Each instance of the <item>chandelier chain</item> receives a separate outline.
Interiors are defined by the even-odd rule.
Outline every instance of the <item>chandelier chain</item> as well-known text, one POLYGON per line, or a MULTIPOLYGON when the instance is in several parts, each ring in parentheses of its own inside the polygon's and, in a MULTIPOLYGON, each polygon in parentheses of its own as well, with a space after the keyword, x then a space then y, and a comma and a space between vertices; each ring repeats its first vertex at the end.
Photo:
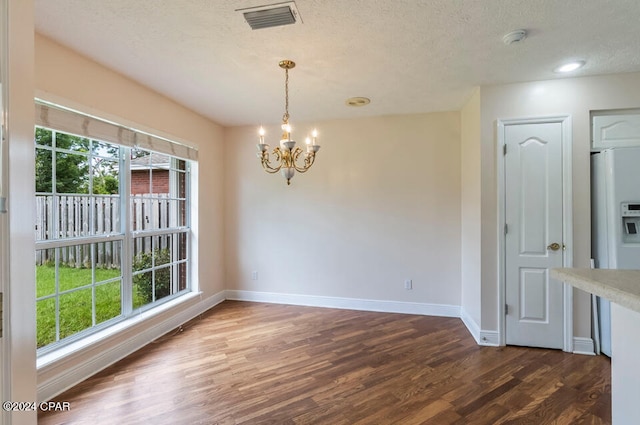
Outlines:
POLYGON ((285 68, 285 112, 283 116, 283 121, 284 123, 288 123, 289 117, 288 106, 289 108, 289 92, 288 85, 289 81, 288 68, 285 68))

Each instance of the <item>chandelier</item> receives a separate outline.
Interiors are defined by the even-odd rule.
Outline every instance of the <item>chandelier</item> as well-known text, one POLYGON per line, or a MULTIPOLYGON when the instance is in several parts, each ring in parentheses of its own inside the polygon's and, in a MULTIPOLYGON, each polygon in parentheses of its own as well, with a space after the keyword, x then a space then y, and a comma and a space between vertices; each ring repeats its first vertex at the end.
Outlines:
POLYGON ((274 163, 272 164, 268 151, 270 146, 264 142, 265 133, 264 128, 260 127, 259 132, 258 156, 265 171, 272 174, 280 171, 284 178, 286 178, 288 186, 295 172, 304 173, 313 165, 316 153, 321 147, 316 144, 317 132, 314 128, 311 138, 306 137, 306 151, 299 147, 295 147, 296 142, 291 139, 291 127, 288 120, 290 116, 288 111, 289 103, 288 94, 289 70, 295 67, 295 62, 288 60, 283 60, 279 62, 279 66, 285 70, 285 112, 282 118, 282 137, 280 141, 280 145, 273 149, 274 163), (298 165, 298 158, 304 153, 302 163, 298 165))

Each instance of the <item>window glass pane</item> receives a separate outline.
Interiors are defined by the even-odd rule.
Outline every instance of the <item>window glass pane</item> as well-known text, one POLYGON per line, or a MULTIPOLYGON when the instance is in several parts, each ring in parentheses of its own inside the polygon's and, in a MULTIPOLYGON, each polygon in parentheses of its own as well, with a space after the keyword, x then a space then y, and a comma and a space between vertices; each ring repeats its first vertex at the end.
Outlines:
POLYGON ((170 227, 169 207, 170 203, 169 199, 165 196, 159 195, 161 197, 156 197, 149 199, 148 208, 151 214, 150 227, 152 229, 165 229, 170 227))
POLYGON ((120 315, 121 313, 121 280, 110 282, 95 287, 96 299, 96 324, 104 322, 120 315))
POLYGON ((36 307, 37 343, 37 348, 39 348, 52 343, 56 341, 56 317, 55 298, 50 298, 37 301, 36 307))
POLYGON ((102 195, 115 195, 119 193, 119 175, 118 162, 107 160, 100 158, 92 158, 93 170, 92 193, 102 195))
POLYGON ((186 201, 181 200, 179 201, 175 201, 177 202, 176 221, 176 226, 180 226, 180 227, 188 225, 187 224, 187 220, 186 201))
POLYGON ((153 246, 154 266, 157 267, 161 265, 168 264, 171 260, 172 238, 171 234, 154 236, 153 246))
POLYGON ((175 176, 177 183, 177 192, 174 197, 182 198, 186 198, 186 174, 187 173, 174 171, 175 176))
MULTIPOLYGON (((70 196, 62 195, 53 197, 53 202, 57 210, 58 238, 70 238, 74 237, 85 236, 89 234, 89 225, 91 201, 87 196, 70 196)), ((74 257, 74 261, 79 260, 74 257)))
POLYGON ((184 263, 180 263, 176 266, 177 268, 178 292, 186 289, 187 287, 187 264, 185 261, 184 263))
POLYGON ((178 159, 174 159, 174 168, 178 170, 186 170, 186 161, 184 160, 178 159))
POLYGON ((177 241, 177 251, 175 257, 176 261, 185 260, 187 257, 188 241, 188 237, 187 233, 181 233, 176 235, 177 241))
POLYGON ((154 291, 156 301, 161 299, 173 293, 171 283, 171 272, 172 268, 169 266, 156 269, 154 272, 154 291))
POLYGON ((140 273, 133 275, 133 298, 134 300, 133 305, 133 309, 141 307, 153 301, 153 280, 152 271, 140 273))
POLYGON ((187 202, 182 200, 174 199, 170 199, 166 202, 168 202, 167 208, 169 211, 169 227, 181 227, 187 225, 187 202))
POLYGON ((95 270, 95 282, 100 282, 110 280, 116 278, 121 277, 121 241, 111 241, 94 244, 94 259, 93 263, 95 270))
POLYGON ((52 140, 53 136, 52 131, 47 129, 36 127, 35 132, 35 142, 37 145, 48 146, 52 146, 52 140))
POLYGON ((52 164, 53 153, 49 150, 36 148, 35 169, 36 173, 35 180, 36 186, 35 191, 39 193, 53 193, 53 171, 52 164))
POLYGON ((38 195, 35 197, 36 205, 36 209, 35 214, 36 218, 35 229, 35 237, 36 241, 47 240, 54 237, 53 220, 53 208, 54 204, 53 199, 55 197, 48 195, 38 195))
POLYGON ((36 297, 39 298, 48 295, 54 294, 56 291, 56 278, 55 255, 55 249, 49 249, 45 250, 36 250, 36 297))
POLYGON ((92 288, 87 288, 60 295, 59 299, 60 305, 59 309, 60 319, 60 340, 79 332, 92 326, 92 288))
POLYGON ((132 148, 130 152, 131 161, 132 165, 141 166, 147 168, 151 163, 151 157, 150 159, 151 152, 142 149, 132 148))
POLYGON ((132 229, 135 231, 157 229, 164 229, 175 225, 171 222, 170 211, 170 206, 173 202, 165 197, 148 197, 136 196, 131 198, 131 217, 132 229))
POLYGON ((131 193, 132 195, 151 194, 151 186, 150 152, 142 150, 137 150, 135 149, 131 151, 130 177, 131 193))
POLYGON ((89 153, 90 140, 86 138, 58 132, 55 132, 55 145, 56 149, 62 149, 85 153, 89 153))
POLYGON ((167 155, 156 153, 151 153, 151 166, 152 174, 151 172, 152 183, 151 187, 154 194, 169 194, 169 171, 171 163, 171 158, 167 155))
POLYGON ((149 269, 153 268, 152 237, 138 237, 133 239, 133 250, 132 267, 133 271, 140 271, 149 269))
POLYGON ((138 196, 133 196, 130 198, 131 212, 131 222, 133 231, 139 231, 153 228, 152 223, 153 218, 152 214, 153 202, 153 198, 138 196))
POLYGON ((169 194, 170 191, 169 186, 169 170, 162 168, 154 168, 151 175, 152 177, 152 193, 157 195, 162 194, 169 194))
POLYGON ((95 235, 104 235, 108 234, 121 233, 120 214, 120 198, 116 195, 106 195, 102 196, 96 196, 91 198, 92 207, 94 212, 93 221, 93 231, 95 235))
POLYGON ((88 158, 84 155, 56 152, 56 162, 55 187, 57 193, 66 194, 84 194, 88 193, 89 179, 89 171, 88 158))
POLYGON ((120 156, 119 154, 120 148, 116 145, 110 144, 105 142, 93 141, 92 148, 93 146, 93 154, 95 157, 99 157, 111 160, 117 162, 120 156))
POLYGON ((85 244, 59 248, 59 257, 58 274, 59 290, 64 291, 92 284, 92 272, 90 259, 91 257, 91 244, 85 244))

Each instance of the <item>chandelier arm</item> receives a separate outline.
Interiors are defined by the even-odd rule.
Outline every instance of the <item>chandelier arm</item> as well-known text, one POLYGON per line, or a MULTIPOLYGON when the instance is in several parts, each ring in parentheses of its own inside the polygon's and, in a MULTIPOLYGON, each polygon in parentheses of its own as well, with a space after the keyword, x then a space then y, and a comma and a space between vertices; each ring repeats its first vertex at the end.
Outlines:
POLYGON ((282 157, 279 147, 276 147, 273 152, 275 156, 275 162, 280 164, 275 167, 271 165, 271 163, 268 152, 262 152, 261 157, 261 163, 266 172, 273 174, 279 172, 283 164, 282 157))
POLYGON ((300 155, 303 151, 301 148, 297 147, 292 154, 292 164, 296 171, 300 173, 305 173, 313 164, 315 157, 315 152, 306 152, 304 158, 304 165, 300 166, 297 164, 297 160, 300 155))

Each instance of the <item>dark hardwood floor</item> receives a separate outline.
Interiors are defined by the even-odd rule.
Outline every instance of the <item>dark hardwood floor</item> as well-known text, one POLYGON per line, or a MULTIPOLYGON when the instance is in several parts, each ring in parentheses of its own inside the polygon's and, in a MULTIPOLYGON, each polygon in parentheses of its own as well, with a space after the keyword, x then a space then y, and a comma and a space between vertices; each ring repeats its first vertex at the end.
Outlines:
POLYGON ((459 319, 242 302, 226 301, 183 327, 153 343, 59 396, 54 400, 70 402, 70 411, 39 414, 40 424, 364 424, 607 424, 611 422, 610 361, 605 357, 566 354, 560 351, 514 347, 478 347, 459 319))

